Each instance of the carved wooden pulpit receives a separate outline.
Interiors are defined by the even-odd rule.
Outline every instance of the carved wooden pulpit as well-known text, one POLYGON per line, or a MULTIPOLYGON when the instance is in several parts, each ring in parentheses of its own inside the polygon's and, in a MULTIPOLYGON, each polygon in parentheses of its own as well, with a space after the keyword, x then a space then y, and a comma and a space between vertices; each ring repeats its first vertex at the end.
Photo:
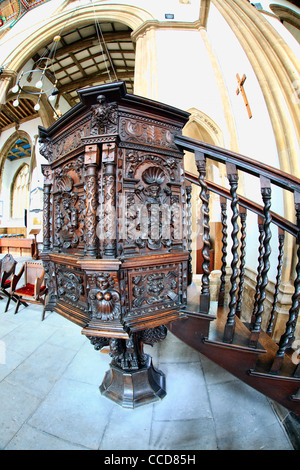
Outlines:
POLYGON ((162 398, 165 394, 165 375, 153 367, 151 357, 144 353, 143 344, 151 345, 166 338, 166 325, 178 318, 187 301, 187 288, 190 258, 188 233, 187 200, 183 167, 183 154, 174 143, 174 135, 180 133, 189 116, 186 112, 138 96, 127 94, 123 81, 78 91, 80 102, 47 129, 40 127, 40 152, 49 162, 42 166, 44 176, 44 196, 43 251, 41 255, 44 264, 49 292, 46 310, 56 312, 79 325, 97 350, 109 346, 112 361, 100 387, 101 393, 125 407, 133 407, 162 398))

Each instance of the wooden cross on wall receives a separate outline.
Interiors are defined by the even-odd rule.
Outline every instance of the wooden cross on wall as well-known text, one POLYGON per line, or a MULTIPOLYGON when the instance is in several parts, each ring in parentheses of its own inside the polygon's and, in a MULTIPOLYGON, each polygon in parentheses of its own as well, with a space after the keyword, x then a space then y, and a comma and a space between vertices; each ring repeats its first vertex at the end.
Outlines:
POLYGON ((242 78, 241 80, 238 73, 237 75, 236 73, 237 80, 239 85, 236 91, 237 96, 241 91, 241 93, 242 95, 245 103, 249 118, 251 119, 252 117, 252 115, 249 103, 243 86, 246 79, 245 73, 242 78))

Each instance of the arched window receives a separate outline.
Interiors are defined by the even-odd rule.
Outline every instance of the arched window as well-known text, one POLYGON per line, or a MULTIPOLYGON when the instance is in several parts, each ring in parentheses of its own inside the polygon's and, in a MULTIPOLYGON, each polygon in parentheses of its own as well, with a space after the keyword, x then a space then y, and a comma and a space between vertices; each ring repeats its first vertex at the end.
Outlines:
POLYGON ((28 207, 28 192, 27 183, 28 179, 29 165, 24 164, 16 173, 12 187, 11 199, 12 203, 12 218, 24 218, 24 212, 28 207))

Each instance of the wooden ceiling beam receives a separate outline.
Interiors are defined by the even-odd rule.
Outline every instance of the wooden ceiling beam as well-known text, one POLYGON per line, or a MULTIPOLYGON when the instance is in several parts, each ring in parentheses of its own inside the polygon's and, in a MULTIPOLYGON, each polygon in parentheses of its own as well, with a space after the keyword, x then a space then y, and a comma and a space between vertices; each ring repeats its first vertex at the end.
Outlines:
MULTIPOLYGON (((102 73, 97 73, 89 75, 87 77, 76 80, 64 85, 60 86, 58 85, 58 89, 60 94, 64 94, 69 92, 73 90, 79 89, 90 85, 96 82, 101 84, 105 80, 109 79, 109 76, 107 72, 102 73)), ((134 68, 131 70, 121 73, 117 73, 118 80, 134 79, 134 68)), ((109 72, 113 75, 113 72, 109 72)))
MULTIPOLYGON (((67 55, 86 48, 98 45, 99 43, 97 36, 91 36, 84 39, 79 40, 67 46, 64 46, 58 49, 57 50, 55 56, 57 58, 67 55)), ((111 33, 104 33, 103 35, 105 43, 114 42, 124 41, 128 41, 132 42, 131 37, 131 32, 127 32, 111 33)), ((102 40, 100 44, 103 44, 102 40)))

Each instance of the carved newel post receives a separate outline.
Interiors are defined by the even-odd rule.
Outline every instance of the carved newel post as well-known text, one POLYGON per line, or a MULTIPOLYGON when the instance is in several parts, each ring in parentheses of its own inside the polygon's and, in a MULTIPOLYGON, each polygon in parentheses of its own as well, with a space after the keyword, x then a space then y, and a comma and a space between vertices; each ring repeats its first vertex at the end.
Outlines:
POLYGON ((183 153, 174 142, 175 134, 180 133, 190 115, 177 109, 126 93, 125 83, 119 82, 77 91, 81 102, 47 129, 40 127, 40 135, 43 146, 43 155, 48 159, 47 172, 45 166, 44 247, 41 257, 45 265, 52 298, 45 308, 57 312, 78 325, 97 351, 109 346, 111 363, 100 387, 101 394, 123 406, 130 408, 161 399, 166 395, 164 374, 153 366, 151 357, 144 352, 144 345, 153 345, 166 337, 168 324, 180 318, 187 302, 187 285, 190 281, 189 224, 189 189, 186 194, 183 166, 183 153), (47 176, 50 170, 52 179, 47 176))

